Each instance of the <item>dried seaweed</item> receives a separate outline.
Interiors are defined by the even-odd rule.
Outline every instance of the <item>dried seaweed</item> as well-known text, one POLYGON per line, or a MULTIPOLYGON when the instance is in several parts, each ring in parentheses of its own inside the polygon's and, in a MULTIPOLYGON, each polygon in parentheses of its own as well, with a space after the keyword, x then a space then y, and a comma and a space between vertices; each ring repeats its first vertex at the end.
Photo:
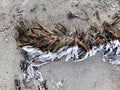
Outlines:
POLYGON ((77 15, 76 15, 69 11, 67 15, 67 18, 70 19, 81 18, 77 15))
POLYGON ((14 80, 15 84, 15 90, 21 90, 20 81, 21 80, 16 79, 14 80))
MULTIPOLYGON (((120 59, 119 61, 120 53, 120 18, 119 13, 118 13, 113 16, 113 21, 111 22, 104 21, 102 25, 99 27, 96 25, 91 25, 88 31, 86 32, 77 31, 74 33, 70 34, 68 29, 64 28, 66 27, 60 23, 56 24, 55 30, 51 30, 35 21, 30 22, 24 19, 21 19, 17 25, 15 27, 16 32, 15 37, 18 49, 19 47, 25 59, 26 60, 21 61, 21 69, 23 72, 25 84, 26 83, 30 81, 34 78, 38 80, 41 84, 44 81, 41 74, 39 70, 39 66, 53 62, 63 60, 60 58, 64 58, 65 61, 72 60, 75 62, 81 61, 96 54, 97 52, 101 52, 108 60, 110 63, 119 65, 120 59)), ((100 20, 99 12, 97 11, 96 10, 96 15, 98 20, 100 20)))
POLYGON ((96 15, 97 20, 101 20, 100 17, 98 9, 95 13, 96 15))

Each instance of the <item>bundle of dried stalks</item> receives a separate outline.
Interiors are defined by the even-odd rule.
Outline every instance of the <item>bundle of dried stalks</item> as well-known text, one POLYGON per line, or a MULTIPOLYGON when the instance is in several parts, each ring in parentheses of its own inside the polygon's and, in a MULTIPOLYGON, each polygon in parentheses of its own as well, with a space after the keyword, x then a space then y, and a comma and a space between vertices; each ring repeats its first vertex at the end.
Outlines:
MULTIPOLYGON (((120 13, 116 13, 112 18, 113 18, 113 22, 110 22, 104 21, 102 25, 99 27, 96 25, 91 25, 88 31, 86 32, 76 31, 71 34, 69 32, 61 23, 56 24, 55 30, 51 30, 35 21, 32 21, 30 22, 24 19, 20 20, 16 26, 15 27, 16 32, 15 37, 17 43, 17 47, 21 48, 21 51, 25 59, 26 60, 21 61, 21 65, 20 65, 23 72, 24 78, 25 83, 30 81, 34 78, 40 81, 41 82, 43 82, 43 79, 40 72, 39 71, 39 66, 56 61, 59 61, 63 59, 61 59, 62 57, 65 61, 72 60, 75 62, 81 61, 87 58, 88 57, 95 55, 98 51, 102 53, 112 64, 120 64, 120 58, 119 60, 120 54, 120 13)), ((97 19, 100 20, 99 14, 97 11, 97 19)))

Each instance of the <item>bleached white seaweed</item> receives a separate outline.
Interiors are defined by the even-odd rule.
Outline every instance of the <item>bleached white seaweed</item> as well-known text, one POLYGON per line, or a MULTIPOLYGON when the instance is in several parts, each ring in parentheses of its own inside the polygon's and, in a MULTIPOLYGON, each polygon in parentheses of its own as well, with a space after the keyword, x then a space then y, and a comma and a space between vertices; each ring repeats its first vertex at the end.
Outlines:
POLYGON ((45 64, 53 62, 57 60, 59 61, 63 57, 66 62, 70 60, 71 60, 75 62, 83 61, 84 60, 88 57, 90 57, 94 55, 98 52, 102 53, 103 56, 106 57, 111 64, 120 65, 120 41, 118 40, 113 40, 115 41, 110 41, 110 42, 103 45, 98 46, 100 47, 95 46, 91 47, 93 48, 87 52, 80 47, 78 45, 69 47, 70 46, 65 46, 61 48, 55 53, 49 52, 51 51, 46 51, 44 52, 40 50, 37 48, 30 46, 23 46, 22 48, 25 59, 22 63, 21 65, 21 69, 23 70, 24 77, 26 82, 28 82, 32 79, 34 78, 40 81, 41 83, 43 80, 42 75, 39 69, 39 67, 45 64))

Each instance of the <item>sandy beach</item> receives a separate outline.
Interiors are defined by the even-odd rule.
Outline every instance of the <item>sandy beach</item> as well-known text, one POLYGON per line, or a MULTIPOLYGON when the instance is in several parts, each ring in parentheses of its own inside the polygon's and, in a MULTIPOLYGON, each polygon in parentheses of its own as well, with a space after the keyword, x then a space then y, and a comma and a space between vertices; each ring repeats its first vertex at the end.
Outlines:
MULTIPOLYGON (((0 90, 15 90, 14 81, 15 77, 16 78, 20 79, 21 83, 21 90, 38 90, 36 85, 36 81, 34 81, 28 86, 32 89, 26 89, 23 84, 22 81, 23 78, 22 73, 20 69, 20 62, 23 58, 16 46, 16 42, 14 38, 14 31, 15 33, 14 26, 15 26, 17 21, 20 17, 25 18, 28 20, 37 20, 42 24, 52 29, 54 28, 55 24, 59 22, 66 26, 68 30, 74 31, 79 28, 81 30, 87 30, 91 24, 92 25, 95 21, 97 24, 101 24, 99 23, 95 16, 95 12, 97 9, 100 13, 101 21, 102 22, 105 20, 110 21, 113 14, 119 10, 120 10, 120 1, 118 0, 0 0, 0 90), (70 19, 67 16, 67 15, 70 12, 78 16, 80 18, 76 18, 70 19), (88 16, 91 17, 89 21, 85 20, 86 16, 85 12, 87 12, 88 16)), ((67 62, 63 61, 51 63, 52 64, 45 65, 40 68, 41 72, 42 72, 43 78, 47 80, 48 90, 120 90, 120 67, 118 66, 114 66, 110 64, 106 61, 103 61, 102 55, 98 53, 98 54, 81 62, 79 62, 75 63, 71 61, 67 62), (56 83, 61 80, 64 80, 63 85, 64 86, 57 88, 56 83)))

